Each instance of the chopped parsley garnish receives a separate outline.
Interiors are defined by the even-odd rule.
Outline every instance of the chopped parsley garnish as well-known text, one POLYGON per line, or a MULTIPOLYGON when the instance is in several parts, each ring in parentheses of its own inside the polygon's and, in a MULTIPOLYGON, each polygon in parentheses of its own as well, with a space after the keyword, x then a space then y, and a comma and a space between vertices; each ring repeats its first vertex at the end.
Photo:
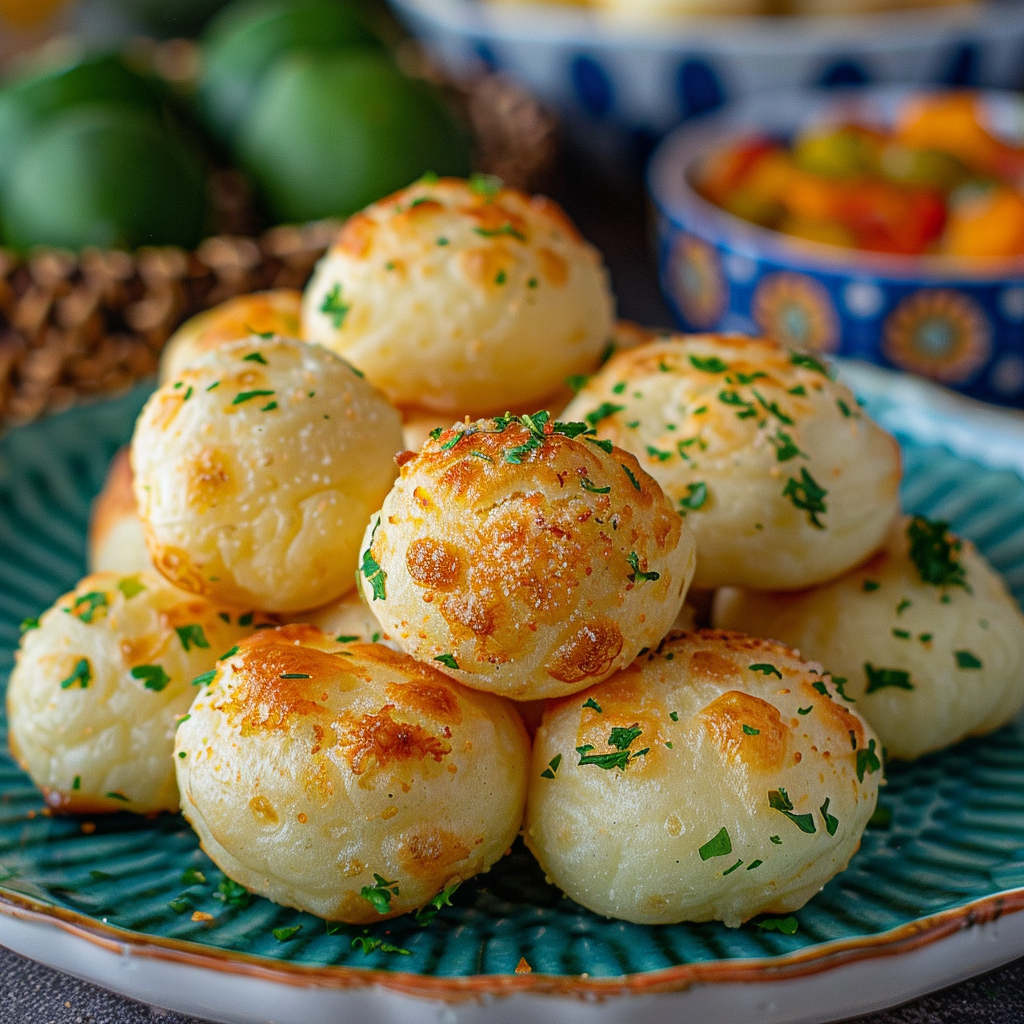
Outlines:
POLYGON ((828 690, 827 685, 821 680, 812 683, 812 688, 830 699, 832 699, 831 695, 828 690))
POLYGON ((373 601, 386 599, 386 584, 387 574, 372 555, 372 543, 381 521, 379 517, 371 533, 370 544, 363 553, 360 570, 367 581, 372 586, 373 601))
POLYGON ((541 774, 541 778, 554 779, 562 759, 562 755, 559 753, 549 761, 548 766, 541 774))
POLYGON ((228 906, 233 906, 243 908, 248 906, 251 900, 251 895, 246 888, 233 880, 225 877, 218 886, 217 891, 213 894, 214 898, 219 900, 228 906))
POLYGON ((823 804, 819 809, 823 819, 827 833, 830 837, 835 835, 839 825, 838 819, 829 813, 830 798, 826 798, 823 804))
POLYGON ((804 716, 810 713, 813 709, 813 705, 803 708, 798 708, 798 715, 804 716))
POLYGON ((219 660, 225 660, 233 656, 239 652, 239 648, 236 644, 232 648, 220 656, 219 660))
POLYGON ((770 837, 770 842, 775 845, 782 845, 782 840, 778 835, 774 835, 770 837))
POLYGON ((613 447, 612 441, 608 439, 601 439, 593 437, 585 437, 585 439, 600 448, 607 454, 611 454, 613 447))
POLYGON ((831 377, 829 371, 825 365, 809 354, 798 352, 791 352, 791 364, 797 366, 815 371, 827 377, 831 377))
POLYGON ((504 285, 507 281, 507 274, 504 269, 500 269, 496 275, 495 280, 496 285, 504 285))
POLYGON ((279 676, 280 679, 308 679, 312 677, 308 674, 302 673, 284 673, 279 676))
POLYGON ((727 876, 739 868, 743 863, 743 859, 738 859, 730 868, 726 869, 723 873, 723 877, 727 876))
POLYGON ((115 800, 121 802, 130 802, 130 798, 119 791, 111 791, 104 794, 106 798, 115 800))
POLYGON ((769 806, 783 814, 793 822, 801 832, 813 835, 816 831, 813 815, 809 813, 805 814, 795 814, 793 805, 785 789, 781 788, 767 792, 769 806))
POLYGON ((339 635, 334 639, 339 643, 350 643, 358 641, 360 639, 358 635, 339 635))
POLYGON ((217 673, 217 669, 212 669, 195 677, 192 682, 192 686, 204 686, 210 684, 213 680, 217 673))
POLYGON ((658 461, 664 462, 671 458, 671 452, 658 449, 652 445, 648 445, 646 449, 647 454, 658 461))
POLYGON ((687 494, 679 499, 679 503, 682 508, 686 510, 693 511, 701 509, 706 503, 708 495, 708 489, 706 483, 702 482, 694 482, 687 485, 687 494))
POLYGON ((614 394, 619 395, 623 394, 627 388, 627 384, 624 380, 614 385, 611 390, 614 394))
POLYGON ((959 586, 970 592, 964 567, 959 561, 959 554, 962 546, 960 541, 949 534, 947 522, 931 521, 922 516, 915 516, 908 525, 909 555, 915 566, 922 581, 937 586, 959 586))
POLYGON ((741 419, 756 418, 757 412, 753 404, 742 397, 739 393, 734 390, 722 390, 718 396, 719 400, 724 404, 741 409, 737 413, 737 417, 741 419))
POLYGON ((627 465, 621 464, 622 468, 629 479, 633 487, 639 492, 642 490, 641 486, 637 478, 627 465))
POLYGON ((400 894, 399 886, 397 881, 389 881, 379 874, 374 873, 375 885, 361 887, 360 896, 369 902, 380 915, 389 913, 392 898, 400 894))
POLYGON ((881 762, 875 751, 876 743, 874 739, 870 739, 867 748, 863 748, 857 751, 856 768, 859 783, 863 783, 863 779, 865 772, 872 774, 881 768, 881 762))
POLYGON ((169 901, 167 905, 171 909, 176 913, 180 914, 186 912, 192 908, 191 900, 187 894, 182 894, 169 901))
POLYGON ((716 356, 706 357, 701 357, 691 354, 688 358, 692 366, 699 371, 714 374, 724 373, 728 371, 730 366, 716 356))
POLYGON ((640 560, 638 555, 635 551, 631 551, 627 557, 627 561, 633 571, 629 578, 632 582, 636 583, 649 581, 653 582, 660 579, 660 573, 653 571, 646 572, 640 569, 640 560))
POLYGON ((622 405, 618 405, 608 402, 603 402, 598 408, 589 413, 584 417, 587 423, 592 427, 596 427, 598 423, 627 408, 622 405))
POLYGON ((202 649, 206 649, 210 646, 201 625, 197 624, 190 624, 174 628, 184 649, 187 653, 194 647, 202 649))
POLYGON ((605 494, 611 492, 611 486, 599 487, 595 484, 586 476, 581 479, 581 485, 582 489, 588 492, 598 494, 605 494))
POLYGON ((902 598, 896 608, 896 614, 901 616, 904 611, 912 606, 912 602, 906 598, 902 598))
POLYGON ((443 654, 435 657, 433 660, 440 663, 450 669, 455 670, 459 670, 460 667, 457 662, 454 656, 450 654, 443 654))
POLYGON ((801 467, 801 479, 799 483, 795 478, 790 477, 783 491, 783 496, 788 498, 796 508, 807 512, 809 522, 818 529, 824 529, 824 524, 819 520, 818 515, 827 513, 827 507, 823 499, 829 492, 820 486, 808 472, 806 468, 801 467))
POLYGON ((272 396, 276 393, 273 390, 259 389, 258 390, 244 391, 235 396, 231 403, 233 405, 239 405, 258 397, 267 397, 272 396))
POLYGON ((468 180, 468 185, 471 191, 491 201, 503 188, 503 180, 498 176, 476 172, 468 180))
POLYGON ((181 883, 185 885, 201 884, 205 884, 207 880, 205 874, 200 870, 193 867, 188 867, 182 874, 181 879, 181 883))
POLYGON ((99 609, 108 607, 108 599, 106 594, 102 592, 89 592, 75 599, 72 609, 72 613, 85 623, 92 624, 95 615, 99 609))
POLYGON ((805 386, 801 384, 795 386, 787 391, 788 394, 801 397, 806 396, 807 392, 805 386))
POLYGON ((698 853, 702 861, 706 861, 712 858, 729 855, 732 851, 731 840, 727 828, 723 826, 715 836, 698 849, 698 853))
POLYGON ((980 669, 983 667, 982 663, 975 654, 967 650, 959 650, 954 652, 957 665, 960 669, 980 669))
POLYGON ((900 639, 910 639, 911 635, 909 631, 901 629, 893 628, 892 633, 893 636, 900 639))
POLYGON ((81 776, 77 774, 74 778, 72 785, 72 790, 80 790, 81 786, 81 776))
POLYGON ((67 678, 61 681, 60 685, 61 689, 67 689, 77 684, 83 689, 87 688, 92 679, 92 675, 91 664, 87 658, 81 658, 77 662, 73 671, 67 678))
POLYGON ((579 766, 592 764, 605 770, 617 769, 622 771, 635 759, 648 753, 649 747, 635 752, 630 750, 631 745, 642 733, 637 724, 630 727, 613 727, 607 741, 615 750, 600 754, 593 754, 593 746, 589 744, 575 748, 580 757, 579 766))
POLYGON ((490 229, 477 227, 473 230, 481 236, 490 238, 502 236, 509 236, 524 242, 527 241, 526 236, 515 228, 511 223, 507 223, 498 228, 490 229))
POLYGON ((833 685, 836 691, 843 700, 849 703, 855 703, 856 699, 847 696, 844 689, 848 681, 846 677, 831 677, 833 685))
POLYGON ((130 599, 140 593, 146 590, 146 587, 139 581, 137 577, 127 577, 118 581, 117 586, 126 599, 130 599))
POLYGON ((209 385, 205 390, 209 392, 216 389, 222 383, 218 380, 209 385))
POLYGON ((877 668, 866 662, 864 666, 867 681, 866 694, 870 694, 878 690, 889 687, 912 691, 915 687, 911 681, 909 672, 901 669, 877 668))
POLYGON ((749 670, 761 673, 766 676, 770 675, 774 675, 780 679, 783 678, 780 670, 774 665, 767 663, 757 663, 748 666, 749 670))
POLYGON ((794 421, 780 409, 775 401, 768 402, 756 389, 752 389, 752 392, 762 407, 769 413, 785 425, 792 425, 794 421))
POLYGON ((756 859, 749 864, 746 869, 747 871, 753 870, 762 865, 763 861, 759 859, 756 859))
POLYGON ((440 445, 440 450, 445 451, 449 450, 456 446, 462 439, 465 435, 465 431, 453 431, 452 436, 440 445))
POLYGON ((582 705, 582 708, 590 708, 594 710, 599 714, 603 713, 603 710, 601 706, 595 699, 591 697, 582 705))
POLYGON ((162 666, 154 664, 134 666, 131 670, 131 677, 144 681, 144 688, 160 692, 170 683, 171 679, 162 666))
POLYGON ((790 916, 783 918, 767 918, 761 921, 755 922, 756 927, 766 931, 776 931, 788 936, 792 936, 798 931, 799 923, 795 917, 790 916))
POLYGON ((403 955, 411 955, 409 950, 397 946, 379 938, 372 938, 368 936, 357 936, 351 940, 351 948, 354 949, 358 947, 362 949, 363 953, 368 955, 377 950, 388 953, 395 953, 403 955))
POLYGON ((736 377, 737 382, 742 385, 748 385, 759 379, 767 378, 768 375, 762 371, 756 371, 752 373, 737 372, 736 377))
POLYGON ((855 415, 846 402, 841 399, 837 399, 837 406, 845 418, 850 418, 855 415))
POLYGON ((271 411, 278 408, 278 404, 276 401, 272 401, 262 407, 260 411, 271 411))
POLYGON ((493 464, 494 460, 488 454, 476 450, 472 450, 468 453, 470 457, 474 457, 487 462, 493 464))
POLYGON ((253 622, 255 612, 248 612, 238 617, 238 625, 245 627, 250 626, 253 622))
POLYGON ((779 429, 775 435, 768 438, 769 442, 775 447, 778 462, 784 462, 798 456, 806 456, 795 443, 790 435, 783 430, 779 429))
POLYGON ((578 394, 586 385, 590 378, 588 375, 570 375, 564 379, 564 383, 572 390, 574 394, 578 394))
POLYGON ((302 929, 302 924, 292 926, 276 928, 272 930, 273 937, 279 942, 283 943, 295 938, 302 929))
POLYGON ((243 357, 243 361, 250 361, 262 364, 263 365, 268 365, 264 356, 259 351, 254 351, 243 357))
POLYGON ((33 629, 37 629, 40 625, 40 621, 38 617, 27 617, 20 622, 20 632, 23 634, 33 629))
POLYGON ((342 301, 340 283, 335 283, 325 297, 320 307, 320 311, 330 317, 335 329, 341 329, 350 310, 350 305, 342 301))
POLYGON ((863 580, 862 589, 863 591, 868 593, 876 591, 880 588, 881 584, 875 580, 863 580))
POLYGON ((451 905, 451 898, 462 883, 457 882, 446 888, 436 895, 426 904, 415 912, 415 920, 422 927, 429 925, 434 919, 442 907, 451 905))
POLYGON ((756 728, 750 726, 746 724, 742 724, 742 730, 745 735, 755 736, 760 734, 760 730, 756 728))

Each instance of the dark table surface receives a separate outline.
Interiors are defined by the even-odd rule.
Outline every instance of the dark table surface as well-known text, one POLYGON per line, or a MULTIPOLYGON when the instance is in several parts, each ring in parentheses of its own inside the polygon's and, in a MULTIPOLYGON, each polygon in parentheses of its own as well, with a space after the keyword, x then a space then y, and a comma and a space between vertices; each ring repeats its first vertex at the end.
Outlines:
MULTIPOLYGON (((658 290, 656 272, 646 239, 646 213, 639 181, 621 182, 613 186, 591 179, 586 167, 568 161, 560 168, 549 189, 564 204, 589 239, 605 254, 619 301, 619 315, 649 326, 669 326, 672 320, 658 290)), ((150 1024, 204 1024, 199 1019, 148 1007, 19 956, 0 946, 0 1024, 150 1024)), ((1024 957, 1000 969, 888 1011, 856 1019, 864 1024, 1024 1024, 1024 957)))

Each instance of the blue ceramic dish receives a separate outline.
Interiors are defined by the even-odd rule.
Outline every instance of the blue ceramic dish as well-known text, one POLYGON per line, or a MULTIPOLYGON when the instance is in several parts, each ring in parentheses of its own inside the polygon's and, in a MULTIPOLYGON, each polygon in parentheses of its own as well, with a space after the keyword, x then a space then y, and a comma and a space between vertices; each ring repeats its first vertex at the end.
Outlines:
POLYGON ((849 18, 759 17, 680 19, 645 25, 624 19, 613 20, 581 7, 554 3, 498 3, 487 0, 389 0, 399 16, 446 69, 460 76, 486 67, 510 75, 562 116, 576 143, 613 164, 642 151, 683 120, 741 98, 784 89, 895 82, 1014 88, 1024 85, 1024 4, 1019 0, 995 0, 968 7, 899 12, 849 18))
MULTIPOLYGON (((933 257, 890 256, 853 251, 793 238, 741 220, 703 199, 691 186, 689 176, 702 157, 730 139, 753 134, 789 138, 805 125, 845 117, 885 126, 911 92, 904 88, 878 88, 838 94, 819 90, 765 95, 678 129, 661 144, 649 166, 648 185, 657 213, 658 259, 661 284, 680 326, 687 330, 716 330, 766 334, 794 347, 835 353, 923 375, 982 400, 1024 407, 1024 257, 992 263, 933 257)), ((985 94, 992 124, 1024 140, 1024 97, 995 92, 985 94)))

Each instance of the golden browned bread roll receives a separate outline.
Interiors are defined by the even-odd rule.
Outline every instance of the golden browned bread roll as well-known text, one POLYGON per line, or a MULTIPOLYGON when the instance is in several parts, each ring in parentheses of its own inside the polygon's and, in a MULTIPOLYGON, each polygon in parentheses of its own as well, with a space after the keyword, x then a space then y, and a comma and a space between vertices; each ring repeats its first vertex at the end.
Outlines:
POLYGON ((517 715, 502 699, 468 690, 429 667, 379 644, 339 643, 307 625, 261 631, 220 664, 213 682, 203 688, 178 731, 175 757, 184 813, 199 835, 204 849, 232 879, 276 902, 329 918, 364 925, 421 907, 443 890, 489 868, 509 847, 521 826, 530 745, 517 715))
POLYGON ((392 458, 402 445, 400 417, 380 393, 328 349, 289 339, 255 337, 220 346, 154 393, 139 418, 132 444, 135 490, 151 556, 158 570, 178 586, 234 604, 284 613, 322 606, 353 587, 360 539, 370 515, 378 509, 398 471, 392 458))
POLYGON ((217 658, 252 631, 253 616, 238 612, 175 588, 150 569, 130 575, 99 573, 86 577, 25 632, 6 693, 12 752, 54 808, 83 813, 126 810, 141 813, 178 810, 178 796, 171 759, 175 726, 195 697, 194 679, 212 668, 217 658))
POLYGON ((185 368, 210 351, 224 344, 254 335, 277 334, 287 337, 301 338, 301 292, 290 289, 280 289, 234 297, 189 319, 169 339, 161 357, 160 378, 162 383, 174 380, 185 368))
POLYGON ((670 635, 656 650, 600 685, 549 704, 534 743, 524 837, 549 878, 573 899, 597 913, 644 924, 718 920, 733 928, 755 915, 796 911, 850 861, 874 808, 882 775, 878 739, 820 670, 780 644, 720 631, 670 635))
POLYGON ((562 695, 585 688, 629 664, 641 648, 656 645, 678 614, 693 572, 695 557, 692 535, 657 485, 630 454, 579 434, 585 425, 552 423, 545 413, 460 424, 438 434, 402 465, 400 477, 366 531, 361 567, 363 593, 388 633, 408 652, 470 686, 522 700, 562 695))
POLYGON ((761 589, 797 589, 827 580, 855 565, 879 547, 898 512, 900 458, 897 442, 862 412, 848 388, 833 380, 813 357, 788 351, 772 342, 731 336, 675 335, 614 356, 564 411, 564 418, 590 422, 601 435, 636 455, 644 469, 656 478, 694 531, 699 554, 694 586, 705 590, 729 584, 761 589))
POLYGON ((820 587, 792 594, 763 593, 724 589, 716 595, 715 624, 777 639, 795 647, 846 680, 845 691, 860 712, 876 729, 891 756, 909 760, 950 745, 967 736, 985 734, 1013 720, 1024 704, 1024 617, 1002 579, 969 542, 950 535, 946 525, 917 517, 896 524, 881 551, 859 567, 820 587))
POLYGON ((103 488, 92 504, 87 541, 87 561, 90 572, 113 572, 128 574, 152 567, 134 493, 129 449, 126 445, 116 453, 111 463, 103 488))
POLYGON ((565 377, 593 370, 613 330, 613 303, 603 262, 555 202, 502 187, 492 179, 477 178, 469 182, 460 179, 422 180, 349 219, 338 240, 318 266, 306 290, 303 307, 304 336, 329 347, 356 366, 397 405, 445 412, 452 416, 500 413, 540 402, 562 385, 565 377))

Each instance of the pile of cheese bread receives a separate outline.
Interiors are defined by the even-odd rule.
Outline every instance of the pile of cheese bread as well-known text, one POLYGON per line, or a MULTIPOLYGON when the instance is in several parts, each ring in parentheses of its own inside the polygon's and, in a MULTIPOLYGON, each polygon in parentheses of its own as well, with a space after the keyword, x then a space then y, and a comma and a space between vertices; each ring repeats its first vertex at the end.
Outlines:
POLYGON ((26 628, 7 694, 12 750, 54 808, 73 813, 182 811, 222 871, 249 890, 329 919, 364 924, 422 908, 496 862, 520 833, 552 882, 594 912, 641 923, 720 920, 733 927, 760 913, 795 911, 850 862, 876 804, 884 757, 913 758, 1007 723, 1024 703, 1024 619, 996 572, 945 524, 901 516, 899 448, 818 358, 747 337, 663 335, 618 323, 603 261, 557 205, 479 176, 468 180, 426 177, 349 219, 305 290, 238 297, 184 325, 167 346, 160 381, 93 510, 90 575, 26 628))

